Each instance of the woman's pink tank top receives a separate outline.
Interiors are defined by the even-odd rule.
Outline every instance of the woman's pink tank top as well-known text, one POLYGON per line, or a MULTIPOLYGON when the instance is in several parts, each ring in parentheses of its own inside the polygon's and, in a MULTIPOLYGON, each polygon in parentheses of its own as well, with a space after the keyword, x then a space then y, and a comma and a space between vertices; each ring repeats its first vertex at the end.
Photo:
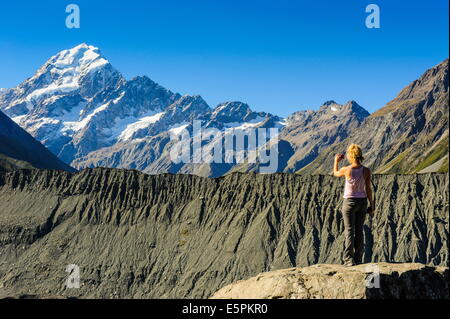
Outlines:
POLYGON ((359 168, 351 168, 350 173, 350 179, 346 178, 345 183, 344 194, 344 198, 366 198, 367 196, 365 189, 364 167, 362 166, 359 168))

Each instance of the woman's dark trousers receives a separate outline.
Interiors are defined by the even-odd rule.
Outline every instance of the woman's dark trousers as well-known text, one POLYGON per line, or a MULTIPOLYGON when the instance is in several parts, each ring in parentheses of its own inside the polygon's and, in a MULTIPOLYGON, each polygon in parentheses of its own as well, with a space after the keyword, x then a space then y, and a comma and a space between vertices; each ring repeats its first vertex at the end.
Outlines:
POLYGON ((345 198, 343 204, 342 211, 345 230, 344 259, 344 264, 361 264, 364 251, 364 233, 363 228, 367 210, 367 198, 345 198))

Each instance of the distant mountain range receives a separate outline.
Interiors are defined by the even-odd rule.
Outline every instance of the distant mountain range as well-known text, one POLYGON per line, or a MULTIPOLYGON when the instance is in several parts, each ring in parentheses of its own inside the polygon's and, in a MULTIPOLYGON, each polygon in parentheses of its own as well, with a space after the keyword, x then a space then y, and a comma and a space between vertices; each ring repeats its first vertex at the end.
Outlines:
MULTIPOLYGON (((280 156, 278 166, 278 171, 283 172, 295 172, 307 165, 316 158, 319 154, 330 146, 343 141, 350 135, 352 131, 361 126, 364 121, 370 114, 363 108, 354 101, 350 101, 343 105, 338 104, 333 101, 327 101, 316 111, 309 110, 296 112, 287 118, 284 126, 279 135, 279 150, 280 156)), ((232 171, 249 172, 255 172, 259 171, 259 164, 244 164, 233 167, 232 171)))
POLYGON ((211 148, 221 139, 232 131, 275 127, 279 129, 279 156, 278 171, 310 173, 328 173, 331 167, 330 158, 337 151, 342 152, 350 141, 360 143, 366 151, 368 165, 380 172, 409 172, 442 170, 449 161, 444 151, 448 149, 448 60, 428 71, 419 79, 406 88, 385 107, 371 115, 353 100, 342 105, 328 100, 318 111, 300 111, 284 119, 269 113, 252 111, 247 104, 240 102, 225 102, 212 109, 199 95, 180 95, 162 87, 147 77, 137 77, 127 81, 94 46, 82 44, 71 49, 62 51, 48 60, 33 76, 14 88, 0 91, 0 109, 63 161, 79 169, 100 166, 137 169, 152 174, 167 172, 174 173, 189 173, 211 177, 220 176, 233 171, 257 171, 260 164, 174 163, 168 155, 174 142, 171 138, 171 134, 185 129, 192 133, 192 123, 195 119, 201 122, 203 127, 216 129, 221 135, 203 143, 207 147, 211 148))

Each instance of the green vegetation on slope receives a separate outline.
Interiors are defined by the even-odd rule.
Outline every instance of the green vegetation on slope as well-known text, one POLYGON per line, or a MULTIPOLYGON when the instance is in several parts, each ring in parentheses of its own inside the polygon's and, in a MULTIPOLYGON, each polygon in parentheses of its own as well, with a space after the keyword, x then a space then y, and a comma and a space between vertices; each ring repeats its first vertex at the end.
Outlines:
MULTIPOLYGON (((444 157, 448 154, 449 150, 449 141, 448 137, 447 137, 437 144, 433 151, 428 154, 420 164, 416 166, 413 170, 413 172, 417 172, 431 165, 444 157)), ((448 169, 448 164, 447 166, 448 169)), ((448 163, 448 159, 447 162, 448 163)))
POLYGON ((410 152, 410 150, 408 149, 400 154, 392 160, 376 170, 375 172, 380 174, 385 173, 401 173, 404 165, 404 161, 407 156, 410 152))
POLYGON ((443 165, 439 168, 438 172, 443 173, 447 172, 448 174, 449 170, 449 161, 448 156, 444 161, 443 165))

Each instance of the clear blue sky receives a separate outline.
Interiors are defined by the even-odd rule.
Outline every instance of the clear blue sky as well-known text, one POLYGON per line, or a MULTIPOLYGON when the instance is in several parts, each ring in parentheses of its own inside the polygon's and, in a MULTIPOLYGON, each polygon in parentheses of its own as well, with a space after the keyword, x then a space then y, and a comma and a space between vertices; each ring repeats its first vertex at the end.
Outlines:
POLYGON ((13 87, 31 75, 51 56, 63 49, 69 48, 83 42, 98 46, 111 63, 128 78, 138 75, 146 75, 167 88, 182 94, 200 94, 213 107, 221 101, 236 100, 247 102, 254 110, 267 111, 284 116, 301 109, 316 109, 324 101, 332 99, 340 103, 353 99, 371 112, 382 106, 396 95, 400 89, 419 76, 427 69, 448 57, 448 0, 419 1, 415 0, 344 0, 289 1, 285 0, 231 0, 87 1, 83 0, 13 1, 2 1, 0 9, 0 87, 13 87), (381 10, 381 29, 367 29, 365 25, 365 6, 371 3, 378 4, 381 10), (81 11, 81 29, 67 29, 65 6, 71 3, 79 4, 81 11))

